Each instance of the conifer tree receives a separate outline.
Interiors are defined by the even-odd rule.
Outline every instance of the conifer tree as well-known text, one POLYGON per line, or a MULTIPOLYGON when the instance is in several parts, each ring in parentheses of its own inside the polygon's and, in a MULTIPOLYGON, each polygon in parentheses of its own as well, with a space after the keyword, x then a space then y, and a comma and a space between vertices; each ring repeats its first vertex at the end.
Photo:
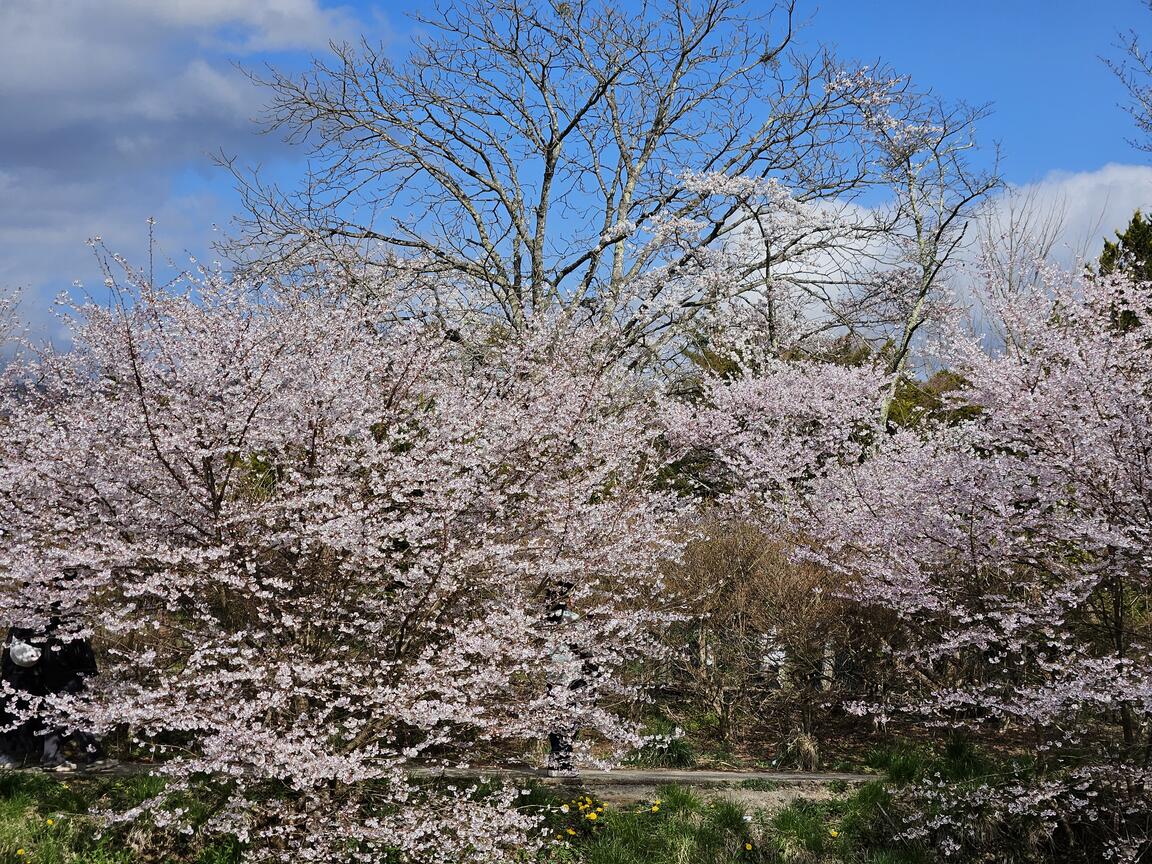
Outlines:
POLYGON ((1099 273, 1106 276, 1118 272, 1126 272, 1134 281, 1152 281, 1152 221, 1146 219, 1138 209, 1124 231, 1115 233, 1116 238, 1115 243, 1106 239, 1099 261, 1099 273))

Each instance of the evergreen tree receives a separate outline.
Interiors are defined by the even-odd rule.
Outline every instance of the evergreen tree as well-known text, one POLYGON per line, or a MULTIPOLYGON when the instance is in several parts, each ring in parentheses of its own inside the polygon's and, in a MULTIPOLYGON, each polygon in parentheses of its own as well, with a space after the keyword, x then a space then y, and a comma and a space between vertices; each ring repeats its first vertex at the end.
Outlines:
POLYGON ((1116 242, 1104 240, 1104 248, 1099 260, 1099 275, 1109 275, 1118 271, 1128 273, 1135 281, 1152 281, 1152 221, 1147 220, 1138 209, 1124 232, 1116 232, 1116 242))

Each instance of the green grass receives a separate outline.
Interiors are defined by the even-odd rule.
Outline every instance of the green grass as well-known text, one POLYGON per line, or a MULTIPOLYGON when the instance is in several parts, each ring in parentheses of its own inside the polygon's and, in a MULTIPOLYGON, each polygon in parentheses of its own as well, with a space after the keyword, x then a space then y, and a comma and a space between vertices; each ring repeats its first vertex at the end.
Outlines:
POLYGON ((856 788, 842 797, 829 800, 797 800, 776 814, 760 815, 759 825, 762 836, 764 860, 786 864, 831 864, 836 861, 845 864, 924 864, 930 859, 924 849, 892 839, 900 827, 895 817, 892 794, 884 782, 876 781, 856 788))
POLYGON ((867 767, 883 773, 892 784, 901 786, 936 777, 955 783, 984 780, 992 776, 1002 776, 1006 773, 1025 775, 1035 769, 1034 758, 1018 755, 1011 759, 995 756, 983 750, 965 738, 955 738, 934 749, 926 745, 901 742, 873 750, 866 759, 867 767))
POLYGON ((625 765, 643 768, 667 768, 680 769, 692 767, 698 763, 698 754, 696 748, 688 737, 668 718, 657 715, 647 718, 644 724, 644 734, 650 736, 658 736, 657 740, 652 740, 633 752, 624 761, 625 765))
MULTIPOLYGON (((848 798, 822 802, 798 801, 771 817, 750 813, 738 804, 724 801, 710 802, 682 787, 662 787, 654 801, 615 807, 584 794, 571 799, 556 799, 552 790, 537 787, 520 801, 522 806, 541 807, 548 813, 549 844, 538 858, 538 864, 813 864, 817 862, 850 862, 854 864, 922 864, 922 859, 904 849, 886 848, 886 811, 891 799, 883 783, 866 784, 848 798)), ((205 842, 141 825, 103 829, 89 813, 93 808, 130 807, 163 792, 163 779, 148 777, 63 779, 45 774, 0 772, 0 864, 160 864, 237 864, 243 849, 226 841, 205 842)), ((191 810, 194 823, 208 814, 209 805, 202 802, 191 810)), ((181 796, 174 804, 191 807, 196 802, 181 796)))
POLYGON ((132 853, 121 843, 114 843, 111 837, 99 838, 96 823, 87 815, 89 807, 95 803, 90 790, 80 785, 33 773, 0 773, 0 862, 35 862, 39 864, 72 864, 79 861, 89 864, 127 864, 133 860, 132 853))
MULTIPOLYGON (((240 860, 240 847, 228 841, 205 842, 169 831, 150 830, 145 826, 103 826, 90 814, 97 809, 126 809, 164 792, 164 779, 153 777, 59 777, 32 772, 0 772, 0 864, 138 864, 145 861, 184 861, 197 864, 234 864, 240 860)), ((177 802, 182 805, 194 805, 190 812, 194 821, 208 813, 209 805, 191 798, 177 802)))
POLYGON ((929 860, 923 850, 891 842, 894 829, 888 812, 893 803, 890 794, 881 781, 864 785, 845 798, 821 801, 799 800, 775 814, 751 813, 737 803, 723 801, 709 802, 681 787, 663 787, 656 802, 613 808, 588 798, 575 799, 561 818, 550 823, 553 842, 540 857, 541 864, 836 864, 925 864, 929 860), (587 820, 587 812, 597 812, 596 820, 587 820), (585 806, 574 810, 577 801, 585 806))
POLYGON ((697 755, 695 749, 687 739, 681 737, 656 743, 650 742, 632 753, 624 762, 630 766, 644 768, 662 768, 681 769, 693 767, 697 762, 697 755))
POLYGON ((765 860, 754 842, 751 826, 742 807, 726 802, 706 802, 682 787, 662 787, 655 801, 618 808, 605 807, 594 821, 580 814, 587 825, 573 837, 564 833, 559 836, 572 838, 562 839, 545 850, 542 860, 552 864, 575 862, 582 864, 740 864, 765 860))
MULTIPOLYGON (((751 813, 739 804, 725 801, 710 802, 682 787, 662 787, 654 801, 612 807, 585 794, 569 799, 557 799, 553 789, 536 786, 519 804, 547 812, 548 843, 536 864, 857 864, 923 864, 927 859, 919 850, 891 842, 896 829, 892 792, 884 782, 878 781, 855 788, 837 799, 822 801, 799 800, 775 814, 751 813)), ((0 864, 230 864, 240 861, 243 849, 232 842, 191 837, 141 824, 102 829, 89 813, 93 809, 130 807, 164 791, 164 780, 145 776, 121 778, 59 778, 48 774, 0 772, 0 864)), ((211 814, 213 796, 221 791, 206 783, 193 797, 179 796, 172 805, 188 807, 194 825, 211 814)), ((919 764, 905 754, 889 755, 888 763, 919 764)))

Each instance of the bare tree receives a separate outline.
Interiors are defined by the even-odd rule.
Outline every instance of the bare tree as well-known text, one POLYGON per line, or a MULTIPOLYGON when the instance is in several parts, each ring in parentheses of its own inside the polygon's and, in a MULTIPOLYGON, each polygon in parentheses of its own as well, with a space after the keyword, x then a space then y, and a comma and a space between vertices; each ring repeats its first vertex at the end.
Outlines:
MULTIPOLYGON (((1129 96, 1128 109, 1140 134, 1139 138, 1130 142, 1133 146, 1146 151, 1152 151, 1152 52, 1145 48, 1138 32, 1133 29, 1120 35, 1118 46, 1123 53, 1119 60, 1105 58, 1104 62, 1125 86, 1129 96)), ((1152 12, 1152 0, 1145 0, 1146 4, 1152 12)))
POLYGON ((892 83, 877 80, 870 103, 861 106, 880 158, 879 173, 892 195, 888 218, 881 219, 888 233, 874 258, 876 266, 873 276, 861 279, 862 289, 844 309, 844 317, 865 333, 870 329, 885 339, 885 363, 890 382, 880 404, 880 420, 884 424, 911 359, 916 338, 947 302, 943 290, 947 272, 966 243, 968 228, 987 196, 1002 185, 994 158, 991 167, 981 168, 974 158, 976 124, 987 114, 987 107, 947 103, 929 92, 918 93, 907 88, 885 95, 892 83))
POLYGON ((1043 262, 1051 256, 1061 238, 1067 218, 1067 202, 1063 198, 1046 205, 1033 188, 1010 189, 982 210, 979 221, 979 243, 982 261, 995 278, 1000 290, 1014 294, 1028 289, 1039 282, 1043 262))
POLYGON ((976 156, 976 127, 988 109, 945 101, 931 92, 914 88, 906 79, 865 67, 841 72, 826 83, 830 90, 847 94, 859 112, 858 144, 871 160, 866 182, 880 200, 869 208, 858 208, 843 202, 822 202, 823 213, 830 214, 819 242, 812 244, 812 232, 763 230, 765 255, 757 257, 751 248, 744 257, 766 267, 773 263, 775 282, 765 277, 758 301, 770 355, 779 353, 774 332, 786 321, 791 351, 828 350, 855 353, 855 346, 868 346, 884 363, 890 379, 878 409, 885 422, 899 386, 907 381, 916 341, 926 326, 951 309, 948 301, 949 275, 961 252, 973 242, 967 233, 989 195, 1001 186, 995 155, 985 167, 976 156), (836 340, 813 340, 818 335, 835 335, 836 340))
POLYGON ((302 188, 285 191, 232 163, 248 207, 244 243, 257 242, 262 261, 290 260, 303 249, 359 243, 366 256, 395 256, 469 297, 463 302, 518 330, 544 309, 616 323, 627 345, 651 347, 697 311, 736 292, 755 290, 758 275, 792 248, 811 249, 842 233, 845 226, 818 219, 796 226, 790 242, 773 242, 758 260, 724 263, 729 269, 716 276, 717 254, 733 236, 782 205, 767 183, 777 183, 799 204, 844 198, 867 182, 870 161, 859 111, 868 85, 826 86, 841 71, 825 53, 811 59, 791 52, 795 0, 783 0, 765 11, 748 0, 654 0, 633 6, 577 0, 461 0, 416 18, 427 31, 405 63, 395 63, 371 43, 333 45, 334 57, 297 76, 270 71, 269 127, 310 145, 313 168, 302 188), (710 182, 718 177, 756 181, 751 184, 710 182))

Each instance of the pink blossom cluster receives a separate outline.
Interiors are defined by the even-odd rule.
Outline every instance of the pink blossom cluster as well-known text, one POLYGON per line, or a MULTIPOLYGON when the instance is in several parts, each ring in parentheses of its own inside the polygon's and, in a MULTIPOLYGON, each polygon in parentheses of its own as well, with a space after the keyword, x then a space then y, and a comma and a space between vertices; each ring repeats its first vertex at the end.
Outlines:
POLYGON ((1045 833, 1086 830, 1117 860, 1138 860, 1151 843, 1146 772, 1152 751, 1152 645, 1147 606, 1152 567, 1152 285, 1051 270, 1031 295, 989 290, 1004 344, 991 350, 984 339, 956 331, 937 348, 937 361, 964 382, 937 420, 896 432, 877 428, 875 403, 886 381, 871 368, 784 362, 707 385, 704 402, 679 423, 686 444, 709 452, 728 502, 787 531, 802 556, 842 576, 843 594, 900 622, 888 651, 901 670, 899 690, 878 691, 852 707, 885 723, 894 718, 1036 748, 1038 761, 1030 779, 978 790, 946 783, 927 790, 910 835, 959 854, 981 829, 973 813, 1034 817, 1045 833))
POLYGON ((620 749, 638 743, 635 733, 608 706, 633 695, 618 671, 651 651, 663 562, 679 554, 681 505, 658 488, 657 405, 642 383, 557 322, 513 343, 496 330, 470 333, 467 339, 396 315, 407 300, 388 285, 308 280, 256 287, 205 271, 162 288, 130 274, 114 308, 85 305, 72 310, 73 351, 24 356, 6 370, 0 476, 2 624, 44 625, 51 616, 98 642, 106 661, 86 692, 32 706, 65 724, 128 732, 135 748, 172 781, 162 796, 120 819, 146 812, 191 829, 165 802, 199 778, 212 777, 225 802, 205 829, 238 836, 254 860, 378 860, 386 849, 417 861, 509 861, 537 842, 536 816, 515 807, 516 789, 479 794, 475 782, 434 785, 413 775, 412 766, 465 766, 575 722, 592 736, 620 749), (577 701, 547 685, 551 660, 562 649, 581 656, 586 684, 577 701), (561 631, 549 611, 560 599, 572 610, 561 631))

